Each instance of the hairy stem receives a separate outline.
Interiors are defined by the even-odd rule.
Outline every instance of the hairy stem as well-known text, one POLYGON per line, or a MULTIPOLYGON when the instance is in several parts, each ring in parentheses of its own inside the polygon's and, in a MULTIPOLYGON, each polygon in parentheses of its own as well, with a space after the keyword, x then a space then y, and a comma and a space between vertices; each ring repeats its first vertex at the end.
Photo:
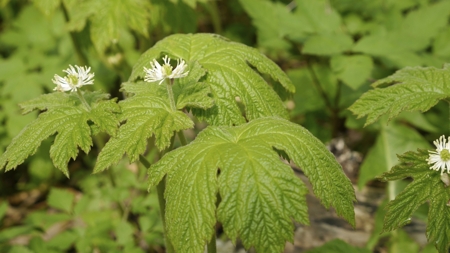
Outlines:
POLYGON ((216 237, 215 233, 214 233, 211 238, 209 243, 207 245, 207 253, 214 253, 218 252, 216 250, 216 237))
MULTIPOLYGON (((167 230, 165 216, 165 208, 166 206, 164 196, 165 188, 165 184, 166 178, 164 177, 159 183, 156 188, 157 188, 158 201, 159 203, 161 217, 162 219, 164 234, 166 253, 173 253, 175 252, 173 246, 173 245, 167 235, 167 230)), ((144 156, 140 155, 139 157, 139 161, 143 164, 146 169, 149 169, 151 165, 150 163, 144 156)))
POLYGON ((85 99, 82 94, 80 90, 78 88, 77 90, 77 94, 80 100, 85 107, 88 111, 91 111, 91 107, 90 106, 85 99))
POLYGON ((175 111, 177 110, 174 97, 173 90, 172 91, 173 80, 171 79, 166 79, 166 85, 168 96, 170 103, 171 108, 174 112, 175 111))
MULTIPOLYGON (((76 34, 73 32, 69 32, 71 40, 72 41, 79 64, 83 66, 89 65, 88 59, 87 58, 83 53, 81 49, 81 46, 79 42, 76 37, 76 34)), ((68 23, 70 19, 69 18, 68 12, 63 2, 61 2, 61 8, 63 12, 66 22, 68 23)))
POLYGON ((178 135, 178 137, 180 141, 182 146, 183 146, 187 145, 187 143, 186 139, 182 130, 177 133, 178 135))
MULTIPOLYGON (((173 92, 172 87, 173 83, 173 79, 166 79, 166 86, 169 99, 171 108, 174 112, 175 111, 177 110, 176 106, 173 92)), ((177 134, 182 146, 186 145, 187 143, 186 139, 182 130, 177 133, 177 134)))

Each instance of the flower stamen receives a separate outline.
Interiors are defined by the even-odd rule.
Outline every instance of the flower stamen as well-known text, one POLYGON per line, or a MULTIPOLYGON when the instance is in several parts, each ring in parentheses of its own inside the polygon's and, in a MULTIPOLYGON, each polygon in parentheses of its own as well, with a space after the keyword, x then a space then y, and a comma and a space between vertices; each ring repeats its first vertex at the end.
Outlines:
POLYGON ((436 151, 429 151, 429 158, 425 160, 427 161, 429 165, 433 165, 429 168, 432 170, 441 171, 441 176, 444 172, 449 173, 450 173, 450 137, 446 140, 444 135, 437 140, 433 142, 436 147, 436 151))
POLYGON ((58 86, 53 89, 56 91, 60 91, 62 92, 69 91, 73 92, 78 90, 77 89, 85 85, 92 85, 94 81, 94 73, 89 73, 91 68, 89 67, 80 67, 75 64, 75 68, 71 65, 69 65, 69 68, 62 71, 68 74, 65 78, 55 74, 52 82, 58 86))
POLYGON ((144 67, 144 71, 146 74, 143 81, 150 82, 154 82, 159 81, 159 85, 166 79, 172 79, 186 77, 190 71, 186 71, 187 66, 184 60, 177 59, 177 65, 174 70, 170 63, 170 59, 167 55, 163 57, 164 64, 162 66, 155 58, 150 62, 151 68, 144 67))

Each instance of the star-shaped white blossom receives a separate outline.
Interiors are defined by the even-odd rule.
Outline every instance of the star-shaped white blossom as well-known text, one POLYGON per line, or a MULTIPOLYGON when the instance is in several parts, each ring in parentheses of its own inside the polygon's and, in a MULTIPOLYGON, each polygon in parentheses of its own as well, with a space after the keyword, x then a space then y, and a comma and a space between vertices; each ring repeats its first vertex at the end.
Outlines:
POLYGON ((172 79, 186 77, 190 71, 186 71, 187 66, 184 60, 177 59, 177 65, 174 70, 170 63, 170 59, 167 55, 163 58, 164 64, 160 65, 154 58, 150 63, 152 68, 143 67, 146 74, 143 81, 149 82, 153 82, 160 81, 159 84, 161 84, 166 78, 172 79))
POLYGON ((68 74, 64 77, 55 74, 54 78, 52 79, 53 83, 58 86, 53 89, 56 91, 63 91, 61 92, 69 91, 73 92, 78 90, 77 89, 85 85, 92 85, 93 83, 94 73, 89 73, 91 69, 90 67, 80 67, 75 64, 75 68, 71 65, 69 65, 69 68, 62 71, 68 74))
POLYGON ((429 158, 425 160, 431 165, 430 169, 438 171, 441 170, 441 176, 444 172, 449 173, 450 173, 450 137, 446 140, 444 135, 437 140, 433 142, 436 147, 436 151, 429 151, 429 158))

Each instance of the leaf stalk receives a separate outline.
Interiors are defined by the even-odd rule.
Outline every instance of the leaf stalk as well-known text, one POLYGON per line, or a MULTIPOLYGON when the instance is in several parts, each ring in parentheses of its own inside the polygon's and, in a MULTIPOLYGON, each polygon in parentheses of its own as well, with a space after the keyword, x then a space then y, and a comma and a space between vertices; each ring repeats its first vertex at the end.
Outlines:
POLYGON ((80 100, 85 107, 88 111, 91 111, 91 107, 90 106, 85 99, 82 94, 80 90, 78 88, 77 90, 77 94, 80 100))
POLYGON ((173 92, 172 87, 173 83, 173 79, 166 79, 166 86, 169 99, 171 108, 174 112, 175 111, 177 110, 176 106, 173 92))

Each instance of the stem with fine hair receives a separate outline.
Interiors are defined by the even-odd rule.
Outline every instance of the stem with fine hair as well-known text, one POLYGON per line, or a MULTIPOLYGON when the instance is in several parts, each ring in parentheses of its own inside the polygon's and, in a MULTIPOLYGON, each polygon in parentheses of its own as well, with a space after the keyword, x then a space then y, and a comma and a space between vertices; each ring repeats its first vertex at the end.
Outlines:
POLYGON ((207 245, 207 253, 216 253, 217 251, 216 240, 216 236, 215 232, 214 232, 211 238, 209 243, 207 245))
MULTIPOLYGON (((173 83, 173 79, 166 79, 165 82, 169 100, 170 101, 170 105, 172 110, 175 111, 177 110, 175 102, 175 100, 172 88, 173 83)), ((182 130, 180 130, 177 134, 182 146, 186 145, 187 143, 186 139, 182 130)))
POLYGON ((90 111, 91 109, 90 105, 87 102, 83 96, 80 90, 78 88, 77 90, 77 94, 80 100, 87 110, 90 111))
MULTIPOLYGON (((157 191, 158 199, 163 226, 165 243, 166 253, 175 253, 173 245, 171 241, 167 235, 167 230, 165 216, 165 198, 164 200, 165 184, 166 178, 164 177, 158 184, 156 187, 157 191)), ((151 165, 149 161, 142 155, 139 156, 139 161, 143 164, 146 169, 149 169, 151 165)))

